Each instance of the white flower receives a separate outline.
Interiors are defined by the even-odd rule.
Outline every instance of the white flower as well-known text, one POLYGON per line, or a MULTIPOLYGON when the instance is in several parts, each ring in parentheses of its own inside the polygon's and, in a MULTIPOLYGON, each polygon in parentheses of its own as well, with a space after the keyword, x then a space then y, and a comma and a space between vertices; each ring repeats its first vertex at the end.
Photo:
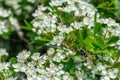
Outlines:
POLYGON ((103 78, 102 76, 100 80, 110 80, 109 76, 104 76, 103 78))
POLYGON ((35 53, 30 57, 34 60, 37 61, 40 57, 40 53, 35 53))
POLYGON ((47 9, 48 9, 48 8, 41 6, 40 7, 39 5, 38 10, 37 9, 33 15, 35 18, 33 21, 33 25, 34 27, 33 31, 37 31, 38 34, 40 34, 44 33, 45 34, 49 32, 55 32, 56 30, 56 24, 57 20, 56 15, 52 14, 51 12, 47 13, 42 12, 47 9))
MULTIPOLYGON (((9 76, 11 77, 8 77, 4 80, 17 80, 17 77, 9 76)), ((24 80, 25 80, 25 79, 24 78, 24 80)))
POLYGON ((15 72, 21 72, 19 71, 24 72, 25 72, 27 68, 28 67, 24 64, 18 63, 16 64, 12 64, 13 67, 15 72))
POLYGON ((49 55, 52 55, 55 51, 54 52, 54 48, 49 48, 47 51, 48 56, 49 55))
POLYGON ((80 28, 84 25, 83 24, 82 22, 73 21, 75 22, 71 23, 71 25, 73 28, 81 30, 83 28, 80 28))
POLYGON ((25 50, 23 51, 19 53, 18 53, 17 57, 17 61, 20 62, 24 63, 31 54, 29 50, 28 52, 25 50))
POLYGON ((9 19, 12 26, 13 25, 14 26, 16 30, 20 30, 20 26, 17 19, 13 17, 9 17, 11 18, 9 19))
POLYGON ((44 55, 42 57, 41 55, 38 61, 39 65, 41 66, 45 63, 48 58, 48 56, 44 55))
POLYGON ((77 75, 78 80, 84 80, 82 79, 86 78, 86 76, 83 71, 79 70, 81 71, 77 70, 79 71, 75 71, 76 77, 77 75))
POLYGON ((0 34, 2 34, 8 32, 8 26, 6 25, 7 21, 5 20, 1 21, 0 22, 0 34))
POLYGON ((60 54, 62 53, 58 53, 54 56, 53 61, 61 62, 60 61, 65 58, 65 55, 60 54))
POLYGON ((49 4, 52 6, 60 6, 65 2, 67 1, 65 0, 51 0, 51 2, 49 4))
POLYGON ((106 67, 102 65, 103 64, 99 62, 98 64, 97 62, 97 70, 102 71, 104 71, 106 67))
POLYGON ((63 80, 74 80, 72 76, 70 76, 70 74, 66 72, 63 76, 63 80))
POLYGON ((0 58, 4 55, 8 56, 8 54, 6 50, 7 49, 1 48, 0 49, 0 58))
POLYGON ((11 12, 7 10, 2 7, 0 7, 0 17, 4 17, 5 18, 9 16, 11 12))
POLYGON ((70 27, 66 27, 66 25, 61 25, 63 26, 58 26, 58 30, 62 33, 67 33, 68 34, 73 31, 73 29, 70 25, 70 27))
POLYGON ((102 70, 101 74, 103 75, 107 75, 107 71, 106 70, 102 70))
POLYGON ((102 75, 101 80, 105 80, 116 79, 118 73, 118 69, 114 68, 110 69, 106 70, 108 71, 104 70, 106 71, 102 71, 102 73, 101 73, 103 76, 102 75))
POLYGON ((65 53, 64 55, 62 50, 57 50, 57 51, 53 58, 53 61, 59 62, 65 58, 66 57, 65 53))
POLYGON ((34 66, 36 66, 35 62, 29 62, 27 65, 27 69, 26 69, 25 73, 29 79, 30 78, 36 79, 37 73, 37 68, 34 66))
POLYGON ((5 0, 5 4, 6 4, 13 7, 14 9, 18 9, 20 7, 19 2, 22 0, 15 0, 9 1, 11 0, 5 0))
POLYGON ((1 73, 4 69, 5 70, 9 69, 10 65, 10 63, 5 62, 1 63, 0 61, 0 71, 1 73))
POLYGON ((46 75, 46 79, 47 79, 50 80, 48 79, 53 80, 58 80, 62 77, 60 76, 63 75, 65 73, 61 68, 60 66, 62 65, 56 66, 58 65, 56 65, 50 61, 50 65, 49 66, 51 67, 46 67, 46 72, 41 73, 44 75, 46 75))
POLYGON ((93 68, 92 67, 90 63, 89 62, 85 62, 87 63, 84 63, 84 67, 85 66, 89 69, 93 68))
POLYGON ((28 2, 35 3, 36 0, 27 0, 28 2))
POLYGON ((108 74, 110 78, 115 79, 116 78, 118 73, 118 69, 117 68, 113 68, 108 70, 108 74))
POLYGON ((62 42, 64 39, 63 33, 59 33, 59 35, 58 36, 54 36, 52 41, 46 45, 51 45, 49 44, 60 46, 62 42))
POLYGON ((37 7, 39 8, 38 9, 34 11, 36 12, 32 14, 34 17, 43 18, 46 16, 45 13, 41 12, 44 11, 48 8, 47 7, 43 7, 42 5, 37 7))
POLYGON ((88 26, 88 28, 92 28, 90 27, 94 26, 94 18, 92 17, 84 17, 83 22, 83 24, 88 26))

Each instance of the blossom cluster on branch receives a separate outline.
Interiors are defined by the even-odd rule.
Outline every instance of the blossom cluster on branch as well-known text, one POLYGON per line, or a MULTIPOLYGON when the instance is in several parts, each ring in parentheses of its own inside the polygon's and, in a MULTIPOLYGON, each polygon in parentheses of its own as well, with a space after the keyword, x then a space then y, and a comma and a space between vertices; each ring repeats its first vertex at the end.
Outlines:
MULTIPOLYGON (((32 14, 34 18, 31 22, 31 24, 27 23, 26 21, 27 27, 23 27, 27 30, 29 30, 34 34, 29 34, 31 35, 30 40, 31 40, 30 44, 35 44, 37 47, 31 51, 27 50, 23 50, 22 52, 18 51, 20 52, 15 56, 13 58, 7 59, 8 54, 6 50, 7 49, 0 48, 0 79, 5 80, 18 80, 16 79, 25 80, 119 80, 119 76, 120 70, 119 72, 119 67, 120 57, 120 37, 119 39, 120 33, 120 24, 116 22, 117 21, 111 18, 104 18, 93 5, 89 4, 89 0, 86 1, 82 0, 51 0, 45 2, 47 3, 39 5, 37 10, 32 14), (28 27, 29 29, 26 28, 28 27)), ((18 30, 18 27, 20 30, 20 24, 19 24, 17 19, 10 15, 12 13, 8 11, 1 7, 0 10, 0 23, 0 34, 7 33, 8 29, 7 27, 7 23, 9 23, 8 27, 12 28, 9 25, 14 26, 13 30, 18 30), (9 17, 9 21, 8 19, 6 23, 6 17, 9 17), (4 14, 6 15, 1 15, 4 14)), ((19 8, 18 3, 22 0, 18 0, 18 2, 12 2, 17 6, 14 6, 9 3, 10 4, 8 5, 13 7, 13 9, 19 8)), ((28 2, 33 3, 37 1, 38 0, 27 0, 28 2)))

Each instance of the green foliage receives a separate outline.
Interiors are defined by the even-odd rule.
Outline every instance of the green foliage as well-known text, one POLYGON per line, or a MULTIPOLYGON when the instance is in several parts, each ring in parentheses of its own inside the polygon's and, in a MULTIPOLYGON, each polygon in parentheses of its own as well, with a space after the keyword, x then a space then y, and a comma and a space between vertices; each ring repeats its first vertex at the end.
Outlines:
POLYGON ((107 44, 111 44, 117 42, 119 40, 119 36, 114 36, 110 37, 107 43, 107 44))
POLYGON ((10 63, 13 64, 17 63, 17 59, 14 57, 10 59, 10 63))
POLYGON ((75 74, 75 64, 73 60, 73 59, 70 58, 67 62, 63 62, 64 68, 62 68, 66 71, 70 72, 70 74, 75 74))

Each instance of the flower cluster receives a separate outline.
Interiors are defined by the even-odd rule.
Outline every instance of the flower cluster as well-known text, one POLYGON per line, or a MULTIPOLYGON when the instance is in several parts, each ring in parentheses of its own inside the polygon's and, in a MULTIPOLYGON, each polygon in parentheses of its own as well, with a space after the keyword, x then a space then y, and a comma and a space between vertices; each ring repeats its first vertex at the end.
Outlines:
POLYGON ((3 17, 4 18, 9 16, 10 15, 10 11, 6 10, 2 7, 0 7, 0 17, 3 17))
POLYGON ((78 29, 82 26, 88 25, 89 29, 90 28, 94 25, 94 17, 96 9, 91 5, 83 1, 79 0, 78 1, 72 0, 59 0, 61 1, 55 0, 53 0, 49 3, 51 7, 55 7, 56 5, 57 9, 53 9, 53 11, 50 7, 46 7, 42 5, 38 7, 38 11, 37 9, 33 15, 36 18, 33 21, 33 27, 34 25, 33 31, 39 33, 37 34, 52 32, 56 32, 54 31, 58 30, 63 33, 68 33, 74 30, 75 29, 73 28, 78 29), (72 20, 72 21, 69 25, 65 24, 64 23, 61 18, 61 17, 65 15, 61 15, 61 14, 65 13, 66 13, 66 15, 73 15, 68 17, 70 17, 77 18, 77 17, 79 18, 83 17, 82 21, 75 21, 78 19, 72 20), (64 3, 66 4, 65 7, 60 7, 64 5, 64 3), (60 13, 60 14, 57 14, 57 12, 60 13), (75 14, 72 14, 73 13, 75 14))
MULTIPOLYGON (((116 21, 110 18, 101 18, 99 13, 97 13, 97 10, 91 5, 83 1, 79 0, 59 0, 61 1, 55 0, 51 0, 53 1, 49 2, 50 7, 46 6, 48 7, 42 5, 38 6, 38 8, 33 15, 35 18, 32 23, 33 23, 33 27, 34 26, 32 30, 38 34, 41 35, 41 34, 54 33, 59 31, 60 32, 58 33, 63 35, 63 37, 66 37, 62 34, 67 33, 68 34, 73 31, 80 30, 81 30, 86 27, 90 29, 91 29, 92 32, 94 32, 95 20, 95 15, 96 17, 96 23, 99 23, 100 25, 104 25, 108 26, 107 28, 104 26, 102 30, 103 30, 103 34, 107 36, 104 37, 109 38, 111 36, 119 36, 120 34, 120 27, 119 29, 120 24, 118 23, 116 23, 116 21), (64 18, 61 18, 64 16, 66 17, 68 21, 64 21, 64 18), (71 20, 70 16, 71 17, 73 18, 71 20), (65 16, 66 14, 68 16, 65 16), (70 22, 69 20, 70 19, 70 22)), ((59 34, 57 39, 55 38, 57 37, 55 34, 53 38, 53 41, 51 41, 51 44, 55 44, 57 42, 60 46, 61 41, 65 38, 60 39, 59 34)), ((115 44, 120 45, 119 42, 119 41, 115 44)))
POLYGON ((8 56, 8 54, 6 50, 7 49, 1 48, 0 49, 0 62, 2 57, 3 56, 8 56))
MULTIPOLYGON (((49 48, 46 54, 42 55, 39 53, 32 53, 28 51, 24 51, 20 52, 17 56, 17 62, 10 65, 10 63, 1 62, 0 65, 0 72, 4 71, 8 71, 12 66, 14 68, 14 72, 18 73, 19 72, 23 72, 27 76, 27 80, 49 80, 76 80, 74 79, 83 80, 89 80, 93 79, 108 80, 112 79, 115 80, 117 78, 118 70, 117 68, 113 68, 107 69, 107 68, 109 65, 101 63, 101 61, 98 61, 94 63, 88 58, 84 56, 78 55, 78 53, 76 53, 68 49, 64 48, 49 48), (99 77, 97 79, 97 76, 101 76, 99 77)), ((6 80, 11 77, 13 79, 11 80, 15 80, 19 77, 18 76, 14 77, 11 75, 6 74, 6 80)), ((100 58, 98 59, 100 59, 105 62, 107 62, 106 61, 100 58)), ((3 51, 0 52, 4 53, 3 51)), ((107 61, 108 63, 110 62, 108 61, 107 61)))
POLYGON ((10 63, 8 62, 3 62, 2 59, 4 56, 8 56, 8 54, 6 50, 7 49, 1 48, 0 49, 0 65, 1 69, 0 67, 0 73, 1 74, 2 72, 2 76, 1 75, 0 75, 0 77, 1 77, 3 76, 7 76, 6 77, 10 74, 8 74, 10 63))
POLYGON ((17 19, 10 15, 12 14, 10 10, 7 10, 2 7, 0 7, 0 35, 1 35, 10 31, 10 30, 14 30, 19 28, 20 31, 20 27, 17 19))
MULTIPOLYGON (((27 21, 25 21, 28 27, 24 27, 27 31, 27 28, 31 29, 34 36, 30 37, 33 41, 31 41, 32 47, 30 44, 30 48, 35 46, 37 48, 30 50, 32 51, 23 50, 25 51, 20 52, 14 57, 8 60, 2 60, 5 54, 7 56, 8 54, 5 49, 0 49, 0 78, 1 80, 1 76, 6 80, 61 80, 118 80, 119 76, 119 70, 115 65, 120 62, 120 57, 119 53, 120 47, 120 24, 115 21, 114 19, 110 18, 102 18, 102 17, 95 8, 91 4, 87 3, 90 0, 49 0, 51 1, 46 1, 46 4, 40 5, 39 5, 37 10, 32 14, 34 18, 32 21, 32 30, 31 28, 31 24, 27 23, 27 21)), ((20 29, 20 25, 17 19, 12 16, 11 15, 10 11, 3 9, 5 8, 0 8, 0 21, 0 34, 2 34, 9 31, 8 28, 12 27, 17 31, 21 30, 20 29), (6 18, 10 18, 7 21, 6 18), (6 15, 1 15, 4 14, 6 15)), ((12 6, 15 11, 16 9, 16 14, 21 14, 20 5, 23 1, 24 0, 10 1, 5 0, 4 2, 9 6, 12 6)), ((31 3, 35 3, 38 1, 36 0, 26 0, 26 2, 31 3)), ((31 11, 31 9, 28 5, 25 9, 27 9, 31 11)), ((27 38, 30 35, 28 34, 27 38)))
POLYGON ((41 6, 40 7, 39 5, 38 10, 37 9, 33 15, 33 16, 37 18, 37 20, 36 18, 33 22, 33 26, 36 28, 33 28, 33 31, 37 32, 38 34, 50 32, 55 32, 56 30, 56 26, 57 28, 56 24, 57 20, 56 16, 51 13, 51 12, 47 14, 46 14, 41 11, 44 11, 48 8, 41 6))
MULTIPOLYGON (((0 18, 0 34, 2 34, 6 32, 8 32, 8 27, 6 27, 7 23, 7 20, 5 19, 1 20, 0 18)), ((10 11, 6 10, 2 7, 0 7, 0 17, 5 18, 9 16, 10 15, 10 11)))
MULTIPOLYGON (((63 68, 63 64, 59 64, 57 65, 53 62, 57 62, 60 63, 66 56, 63 52, 62 50, 58 49, 56 49, 56 51, 52 48, 51 48, 47 51, 47 55, 44 55, 40 56, 40 53, 35 53, 32 55, 31 56, 30 52, 24 51, 18 54, 17 59, 17 63, 12 65, 14 69, 15 72, 24 72, 27 76, 27 80, 44 80, 42 79, 46 80, 48 79, 53 80, 51 79, 55 80, 64 79, 64 80, 68 79, 73 80, 73 78, 69 73, 64 71, 63 68), (32 59, 29 62, 28 57, 32 59), (52 56, 54 55, 54 57, 50 57, 52 56)), ((67 54, 69 55, 68 52, 67 54)))
POLYGON ((25 10, 29 12, 30 12, 35 8, 31 6, 33 5, 34 4, 35 4, 39 1, 35 0, 11 0, 13 1, 7 0, 1 0, 0 2, 2 3, 6 3, 4 4, 12 8, 15 12, 15 14, 19 15, 22 14, 22 11, 25 10), (28 5, 24 5, 23 10, 22 7, 23 3, 27 4, 28 5), (31 4, 32 4, 32 5, 31 5, 31 4))
MULTIPOLYGON (((116 63, 115 58, 112 58, 112 56, 109 56, 113 53, 117 53, 117 51, 113 52, 110 52, 106 50, 103 50, 109 46, 115 46, 115 49, 119 49, 120 43, 118 39, 117 41, 119 34, 120 36, 120 27, 119 29, 120 24, 115 21, 114 19, 110 18, 102 18, 101 16, 93 6, 81 0, 59 0, 61 1, 56 0, 52 0, 49 2, 49 6, 40 5, 33 15, 35 18, 32 23, 34 27, 33 26, 33 31, 37 33, 39 35, 46 35, 48 36, 52 34, 52 40, 46 44, 50 46, 52 45, 63 46, 73 51, 78 52, 81 50, 79 46, 75 46, 81 43, 81 45, 87 44, 86 45, 88 46, 84 48, 89 50, 87 51, 93 52, 92 56, 95 53, 107 53, 107 55, 103 55, 103 56, 97 54, 97 56, 100 58, 96 60, 98 64, 93 63, 93 61, 89 60, 89 56, 88 58, 84 57, 85 59, 85 61, 78 61, 78 69, 76 68, 78 71, 75 72, 78 79, 82 80, 97 79, 105 80, 116 79, 118 71, 116 68, 111 69, 107 69, 107 66, 108 68, 110 64, 112 64, 116 63), (82 39, 87 35, 91 34, 92 35, 88 36, 90 38, 84 38, 86 39, 80 42, 79 40, 81 39, 81 34, 82 36, 83 34, 82 39), (95 45, 100 47, 101 48, 102 48, 100 52, 98 48, 97 49, 93 49, 95 45), (104 40, 104 41, 98 36, 100 36, 102 35, 105 37, 104 40), (112 37, 113 38, 117 39, 114 41, 115 42, 111 44, 112 37), (105 61, 105 63, 109 63, 108 65, 103 63, 101 63, 105 61), (99 28, 102 32, 99 33, 99 28), (85 32, 86 30, 89 31, 89 33, 85 32), (98 33, 96 33, 97 30, 95 29, 98 29, 98 33), (98 41, 102 43, 98 44, 98 41), (101 76, 98 78, 97 77, 97 76, 101 76), (93 37, 93 35, 95 36, 97 37, 93 37), (93 39, 95 38, 99 38, 97 39, 93 39), (87 72, 87 73, 85 72, 86 70, 87 72), (100 41, 98 40, 99 39, 100 39, 100 41), (88 41, 90 40, 91 42, 88 41), (100 62, 99 59, 101 60, 100 62), (117 48, 116 46, 117 44, 117 48)), ((53 55, 57 57, 52 59, 57 61, 58 63, 62 59, 66 57, 64 55, 62 58, 61 53, 58 54, 60 55, 53 55), (58 58, 59 56, 59 60, 58 58)))

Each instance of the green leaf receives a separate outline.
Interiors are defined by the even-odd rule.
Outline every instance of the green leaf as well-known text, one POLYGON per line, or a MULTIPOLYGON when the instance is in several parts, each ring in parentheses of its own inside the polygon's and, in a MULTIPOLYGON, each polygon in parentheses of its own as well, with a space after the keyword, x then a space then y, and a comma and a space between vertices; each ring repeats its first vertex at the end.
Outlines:
POLYGON ((30 30, 31 32, 32 28, 32 27, 25 26, 21 26, 21 29, 28 30, 30 30))
POLYGON ((32 51, 31 50, 32 54, 38 52, 40 50, 41 46, 36 46, 32 51))
POLYGON ((40 38, 42 39, 38 39, 42 41, 47 41, 48 42, 51 40, 46 38, 40 38))
POLYGON ((88 36, 87 31, 87 29, 85 27, 82 32, 82 38, 84 39, 88 36))
POLYGON ((102 28, 101 29, 101 24, 97 23, 96 23, 94 27, 94 35, 99 34, 103 33, 101 32, 102 28))
POLYGON ((75 32, 71 32, 70 34, 75 41, 77 39, 77 35, 76 37, 75 32))
POLYGON ((96 40, 95 44, 101 48, 102 49, 104 49, 106 46, 104 40, 100 37, 99 36, 96 40))
POLYGON ((94 50, 94 46, 88 42, 87 42, 85 46, 86 50, 93 52, 94 50))
POLYGON ((54 8, 54 11, 56 12, 54 12, 58 17, 61 21, 68 25, 72 22, 74 21, 74 15, 72 11, 71 13, 59 11, 58 10, 54 8))
POLYGON ((36 44, 41 44, 41 45, 50 41, 52 40, 47 36, 43 35, 44 36, 39 37, 41 36, 37 36, 29 43, 33 44, 36 43, 34 44, 38 43, 36 44))
POLYGON ((84 40, 83 42, 82 38, 78 38, 75 42, 75 44, 79 47, 83 47, 84 45, 84 40))
POLYGON ((17 59, 14 57, 10 59, 10 63, 13 64, 17 63, 17 59))
POLYGON ((74 59, 78 61, 78 60, 82 60, 79 58, 81 57, 77 55, 73 57, 75 58, 74 59))
POLYGON ((97 18, 97 11, 94 16, 94 24, 96 24, 97 18))
POLYGON ((67 62, 63 62, 64 68, 62 68, 66 71, 69 71, 71 73, 69 74, 74 74, 75 72, 75 64, 73 60, 74 59, 71 59, 67 62))
POLYGON ((24 21, 26 26, 21 26, 22 29, 31 30, 32 30, 33 26, 33 25, 25 20, 24 21))
POLYGON ((1 61, 5 62, 7 60, 8 56, 4 55, 1 57, 1 61))
POLYGON ((70 70, 69 69, 70 73, 70 74, 74 74, 75 72, 75 66, 72 66, 70 70))
POLYGON ((106 2, 100 3, 97 8, 101 8, 105 6, 109 3, 107 0, 106 2))
POLYGON ((120 39, 119 36, 114 36, 110 37, 107 43, 107 44, 111 44, 116 42, 120 39))
POLYGON ((94 30, 94 35, 102 33, 101 32, 101 24, 97 23, 97 11, 94 16, 94 25, 95 23, 94 30))
POLYGON ((86 50, 91 51, 95 50, 94 49, 93 43, 95 42, 94 38, 92 37, 87 37, 84 41, 85 46, 84 46, 86 50))

